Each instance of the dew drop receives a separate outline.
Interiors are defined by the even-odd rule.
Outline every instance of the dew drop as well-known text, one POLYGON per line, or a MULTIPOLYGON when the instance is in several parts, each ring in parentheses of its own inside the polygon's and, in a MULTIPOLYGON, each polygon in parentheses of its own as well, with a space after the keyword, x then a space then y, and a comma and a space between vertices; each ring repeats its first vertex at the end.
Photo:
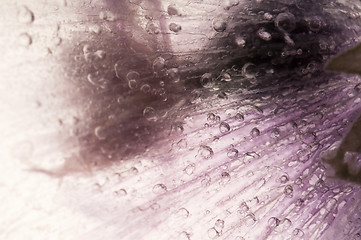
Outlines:
POLYGON ((227 23, 225 21, 221 20, 214 20, 213 23, 213 27, 216 32, 221 32, 225 31, 227 27, 227 23))

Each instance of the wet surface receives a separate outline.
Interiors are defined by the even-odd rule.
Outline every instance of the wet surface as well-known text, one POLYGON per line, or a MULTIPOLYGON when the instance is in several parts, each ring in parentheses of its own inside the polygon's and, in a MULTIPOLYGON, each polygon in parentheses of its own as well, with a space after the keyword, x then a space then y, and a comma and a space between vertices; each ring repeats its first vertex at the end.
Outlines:
POLYGON ((0 38, 5 47, 0 66, 2 84, 0 102, 3 137, 8 141, 1 143, 2 161, 0 184, 3 202, 1 223, 4 227, 0 232, 5 239, 22 239, 26 236, 40 239, 257 239, 358 239, 360 235, 360 144, 358 140, 360 107, 360 76, 325 71, 324 67, 333 57, 360 42, 360 1, 223 1, 85 1, 75 2, 62 0, 55 3, 42 2, 9 3, 1 16, 8 25, 0 24, 4 30, 0 38))

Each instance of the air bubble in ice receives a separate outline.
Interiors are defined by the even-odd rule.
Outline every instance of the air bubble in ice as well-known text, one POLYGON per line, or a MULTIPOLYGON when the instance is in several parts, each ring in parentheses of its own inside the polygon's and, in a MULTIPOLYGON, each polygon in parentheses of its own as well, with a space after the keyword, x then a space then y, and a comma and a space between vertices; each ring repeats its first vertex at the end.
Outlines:
POLYGON ((225 21, 221 20, 214 20, 213 23, 213 27, 216 32, 221 32, 225 31, 227 27, 227 23, 225 21))
POLYGON ((225 122, 221 122, 219 126, 220 132, 223 133, 229 132, 231 129, 229 124, 225 122))
POLYGON ((182 29, 181 25, 174 23, 170 23, 169 26, 169 30, 174 32, 178 32, 182 29))
POLYGON ((252 213, 248 214, 245 218, 245 222, 246 226, 250 227, 254 225, 256 223, 256 219, 254 214, 252 213))
POLYGON ((300 237, 302 237, 304 234, 302 230, 298 228, 296 228, 295 230, 294 228, 293 235, 293 236, 300 237))
POLYGON ((317 16, 312 16, 314 17, 311 17, 307 19, 306 20, 307 24, 309 28, 312 32, 319 32, 321 30, 323 23, 322 19, 321 18, 317 16))
POLYGON ((294 30, 296 26, 296 22, 295 17, 292 13, 288 12, 284 12, 277 15, 277 16, 275 19, 275 25, 280 31, 289 32, 290 32, 294 30))
POLYGON ((207 233, 209 238, 212 239, 214 239, 218 237, 219 235, 218 231, 213 227, 209 229, 208 229, 207 233))
POLYGON ((210 73, 205 73, 201 76, 200 80, 200 84, 205 87, 209 85, 212 81, 212 74, 210 73))
POLYGON ((18 20, 21 24, 22 23, 28 24, 33 22, 34 20, 34 15, 32 11, 26 6, 20 6, 18 10, 18 20))
POLYGON ((287 185, 284 189, 284 192, 287 197, 293 197, 293 187, 291 185, 287 185))
POLYGON ((222 231, 224 227, 224 220, 220 219, 218 219, 215 223, 214 227, 218 232, 222 232, 222 231))
POLYGON ((94 131, 95 136, 100 140, 102 140, 106 139, 105 130, 103 126, 99 126, 95 128, 94 131))

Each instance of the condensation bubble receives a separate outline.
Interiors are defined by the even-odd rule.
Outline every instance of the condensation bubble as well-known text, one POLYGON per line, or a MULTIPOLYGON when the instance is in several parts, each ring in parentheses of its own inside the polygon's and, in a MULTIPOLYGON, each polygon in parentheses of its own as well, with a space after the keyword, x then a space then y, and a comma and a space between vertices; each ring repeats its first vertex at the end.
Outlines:
POLYGON ((31 36, 27 33, 21 33, 18 38, 18 41, 20 45, 26 47, 32 44, 32 40, 31 36))
POLYGON ((127 191, 124 189, 119 189, 119 190, 114 192, 114 195, 123 197, 127 195, 127 191))
POLYGON ((237 113, 235 117, 236 119, 240 121, 244 121, 244 117, 243 114, 239 113, 237 113))
POLYGON ((138 86, 138 82, 135 80, 129 80, 128 83, 129 88, 132 89, 136 89, 138 86))
POLYGON ((34 20, 34 15, 32 11, 26 6, 20 6, 18 10, 18 20, 21 24, 22 23, 28 24, 33 22, 34 20))
POLYGON ((289 177, 286 175, 282 175, 280 178, 280 182, 283 184, 289 181, 289 177))
POLYGON ((157 184, 153 186, 153 193, 158 194, 162 194, 166 192, 167 192, 167 187, 163 184, 157 184))
POLYGON ((169 26, 169 30, 174 32, 178 32, 182 29, 181 25, 174 23, 170 23, 169 26))
POLYGON ((221 32, 225 31, 227 27, 227 23, 225 21, 221 20, 214 20, 213 23, 213 27, 216 32, 221 32))
POLYGON ((154 108, 150 107, 146 107, 143 111, 143 115, 146 119, 146 120, 154 122, 158 120, 158 117, 156 112, 154 108))
POLYGON ((214 154, 213 149, 211 147, 204 145, 200 146, 200 147, 198 152, 201 157, 205 159, 207 159, 211 158, 214 154))
POLYGON ((270 41, 272 38, 271 34, 268 32, 263 28, 262 28, 257 31, 257 35, 263 40, 266 41, 270 41))
POLYGON ((151 21, 149 21, 146 26, 146 31, 150 34, 158 34, 160 33, 160 29, 159 28, 156 24, 151 21))
POLYGON ((226 133, 230 131, 231 129, 230 125, 229 124, 225 122, 221 122, 219 126, 220 132, 222 133, 226 133))
POLYGON ((296 26, 296 21, 295 17, 292 13, 288 12, 284 12, 286 13, 279 13, 275 19, 275 25, 280 31, 289 32, 290 32, 294 30, 296 26))
POLYGON ((220 78, 221 76, 221 81, 228 82, 232 81, 232 78, 230 74, 226 72, 222 74, 221 74, 220 78))

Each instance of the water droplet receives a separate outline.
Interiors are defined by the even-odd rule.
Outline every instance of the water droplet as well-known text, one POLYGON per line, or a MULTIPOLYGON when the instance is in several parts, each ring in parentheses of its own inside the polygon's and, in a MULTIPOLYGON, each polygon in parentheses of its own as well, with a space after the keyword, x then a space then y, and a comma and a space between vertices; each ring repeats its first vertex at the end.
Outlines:
POLYGON ((236 119, 240 121, 244 121, 244 117, 243 114, 239 113, 237 113, 235 117, 236 117, 236 119))
POLYGON ((189 216, 189 211, 185 208, 180 208, 177 213, 177 215, 181 217, 186 218, 189 216))
POLYGON ((200 147, 198 152, 201 157, 205 159, 207 159, 211 158, 214 154, 213 149, 211 147, 204 145, 200 146, 200 147))
POLYGON ((213 22, 213 26, 214 30, 218 32, 222 32, 226 30, 227 26, 227 23, 225 21, 221 20, 214 20, 213 22))
POLYGON ((322 19, 320 17, 316 16, 308 18, 307 17, 306 21, 309 28, 312 32, 319 32, 322 27, 323 23, 322 19))
POLYGON ((268 225, 272 228, 276 228, 278 225, 279 227, 280 221, 279 219, 275 217, 271 217, 268 221, 268 225))
POLYGON ((242 215, 248 212, 249 211, 249 207, 246 202, 243 202, 239 207, 239 208, 238 212, 242 215))
POLYGON ((268 32, 263 28, 262 28, 258 30, 257 33, 258 36, 265 41, 270 41, 272 38, 271 34, 268 32))
POLYGON ((259 129, 255 127, 255 129, 254 127, 251 131, 251 136, 254 137, 260 136, 260 130, 259 129))
POLYGON ((28 24, 33 22, 34 20, 34 15, 32 11, 26 6, 20 6, 18 10, 18 20, 21 24, 22 23, 28 24))
POLYGON ((212 81, 212 74, 210 73, 206 73, 202 75, 200 79, 200 84, 204 87, 208 86, 212 81))
POLYGON ((220 184, 223 185, 224 185, 230 182, 231 178, 230 174, 227 172, 222 172, 221 177, 220 184))
POLYGON ((151 90, 151 86, 148 84, 143 84, 140 89, 141 91, 145 93, 149 93, 151 90))
POLYGON ((220 132, 222 133, 226 133, 230 131, 231 129, 230 125, 229 124, 225 122, 221 122, 219 126, 220 132))
POLYGON ((279 138, 280 136, 280 130, 277 128, 276 128, 272 130, 271 135, 272 138, 279 138))
POLYGON ((275 19, 275 25, 280 31, 289 32, 290 32, 294 30, 296 26, 296 21, 295 17, 292 13, 288 12, 284 12, 286 13, 279 13, 275 19))
POLYGON ((227 82, 233 81, 232 80, 232 78, 230 74, 226 72, 222 74, 221 74, 220 78, 221 77, 220 81, 227 82))
POLYGON ((220 231, 221 233, 224 227, 224 220, 220 219, 218 219, 215 223, 214 227, 216 230, 216 231, 220 233, 220 231))
POLYGON ((151 21, 149 21, 146 26, 146 31, 150 34, 158 34, 160 33, 160 29, 159 28, 156 24, 151 21))
POLYGON ((295 230, 294 228, 293 234, 294 236, 301 237, 304 235, 303 231, 300 229, 296 228, 295 230))
POLYGON ((253 213, 248 214, 245 218, 245 222, 246 226, 250 227, 254 225, 256 223, 256 219, 253 213))
POLYGON ((181 25, 174 23, 170 23, 169 26, 169 30, 174 32, 178 32, 182 29, 181 25))
POLYGON ((169 69, 167 73, 168 73, 169 78, 175 83, 179 82, 180 80, 180 73, 178 68, 173 68, 169 69))
POLYGON ((101 126, 99 126, 95 128, 94 131, 95 136, 100 140, 102 140, 106 139, 105 128, 101 126))
POLYGON ((291 185, 287 185, 284 189, 284 192, 287 197, 293 197, 293 187, 291 185))
POLYGON ((19 35, 19 39, 18 40, 20 45, 26 47, 32 44, 32 40, 31 36, 27 33, 22 33, 19 35))
POLYGON ((167 187, 163 184, 157 184, 153 186, 153 193, 158 194, 162 194, 166 192, 167 192, 167 187))
POLYGON ((207 233, 209 238, 213 239, 218 237, 219 235, 218 231, 213 227, 209 229, 208 229, 207 233))
POLYGON ((114 192, 114 195, 123 197, 127 195, 127 191, 124 189, 119 189, 119 190, 114 192))
POLYGON ((188 175, 192 175, 195 169, 195 165, 193 164, 189 164, 184 170, 184 172, 188 175))
POLYGON ((150 107, 146 107, 143 111, 143 115, 148 121, 152 121, 154 122, 158 120, 158 117, 156 112, 154 108, 150 107))
POLYGON ((258 73, 257 70, 256 65, 252 63, 246 63, 242 68, 242 75, 247 78, 249 79, 256 78, 258 73))
POLYGON ((162 71, 163 69, 164 71, 165 65, 165 59, 161 57, 156 58, 153 62, 153 69, 155 73, 158 73, 162 71))
POLYGON ((237 149, 233 148, 231 149, 227 152, 227 154, 228 158, 233 159, 233 160, 238 158, 239 154, 239 151, 237 149))
POLYGON ((171 15, 179 15, 178 11, 175 6, 169 5, 167 9, 168 14, 171 15))
POLYGON ((289 177, 286 175, 282 175, 280 178, 280 182, 283 184, 289 181, 289 177))
POLYGON ((99 14, 99 18, 106 21, 115 21, 116 19, 116 18, 115 14, 109 11, 101 11, 99 14))
POLYGON ((245 47, 246 42, 244 38, 240 36, 238 36, 235 38, 235 42, 237 46, 242 48, 245 47))

